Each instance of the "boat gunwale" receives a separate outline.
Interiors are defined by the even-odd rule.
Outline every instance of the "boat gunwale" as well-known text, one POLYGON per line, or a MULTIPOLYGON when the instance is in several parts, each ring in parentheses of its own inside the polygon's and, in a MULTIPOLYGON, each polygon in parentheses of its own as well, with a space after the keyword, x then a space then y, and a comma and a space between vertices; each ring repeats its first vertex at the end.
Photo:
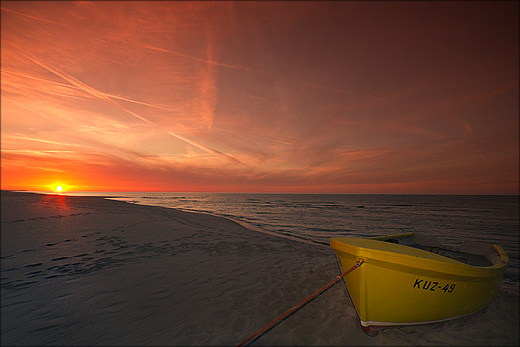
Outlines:
MULTIPOLYGON (((361 246, 349 243, 348 240, 365 240, 362 242, 382 242, 386 238, 395 238, 401 236, 412 236, 414 233, 409 234, 405 234, 386 236, 381 239, 375 238, 330 238, 330 246, 334 251, 338 250, 352 255, 356 257, 378 260, 388 263, 393 263, 402 265, 403 259, 415 262, 416 266, 418 262, 422 262, 430 266, 439 265, 441 262, 443 267, 447 267, 456 272, 463 271, 467 277, 468 271, 478 273, 478 276, 492 277, 496 276, 497 271, 505 270, 508 264, 509 259, 505 251, 499 245, 491 244, 501 260, 490 266, 473 266, 442 255, 437 254, 424 250, 401 244, 390 244, 385 246, 396 248, 404 247, 403 250, 413 249, 413 253, 417 253, 417 255, 409 254, 405 252, 396 252, 396 250, 385 250, 361 246), (359 251, 371 253, 376 256, 374 257, 359 255, 359 251), (379 259, 379 257, 384 257, 384 259, 379 259)), ((432 268, 429 270, 438 271, 438 269, 432 268)))

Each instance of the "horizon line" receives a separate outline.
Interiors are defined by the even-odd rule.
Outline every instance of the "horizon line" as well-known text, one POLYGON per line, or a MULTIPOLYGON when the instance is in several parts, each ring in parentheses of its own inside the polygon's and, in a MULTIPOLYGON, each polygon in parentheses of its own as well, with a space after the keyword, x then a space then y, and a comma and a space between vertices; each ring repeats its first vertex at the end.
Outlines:
POLYGON ((348 193, 340 192, 342 193, 319 192, 302 192, 298 193, 294 192, 253 192, 231 191, 157 191, 135 190, 99 190, 73 191, 59 192, 48 190, 37 191, 33 190, 7 189, 0 189, 1 192, 6 192, 43 194, 64 195, 78 193, 189 193, 228 194, 257 194, 300 195, 408 195, 447 196, 520 196, 520 193, 348 193))

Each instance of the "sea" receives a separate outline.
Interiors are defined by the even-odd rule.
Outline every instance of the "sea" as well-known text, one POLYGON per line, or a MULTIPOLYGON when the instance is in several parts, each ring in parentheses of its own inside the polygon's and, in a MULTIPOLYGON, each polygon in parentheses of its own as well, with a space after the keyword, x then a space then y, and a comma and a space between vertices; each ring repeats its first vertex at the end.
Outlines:
POLYGON ((328 245, 331 237, 369 237, 411 232, 419 232, 437 236, 440 242, 447 245, 459 245, 465 240, 489 242, 500 245, 508 254, 510 262, 503 279, 503 283, 519 287, 519 242, 520 238, 519 219, 519 195, 389 195, 367 194, 292 194, 246 193, 124 192, 68 192, 64 195, 103 196, 109 199, 124 201, 129 203, 165 207, 220 216, 233 220, 251 229, 301 241, 328 245))

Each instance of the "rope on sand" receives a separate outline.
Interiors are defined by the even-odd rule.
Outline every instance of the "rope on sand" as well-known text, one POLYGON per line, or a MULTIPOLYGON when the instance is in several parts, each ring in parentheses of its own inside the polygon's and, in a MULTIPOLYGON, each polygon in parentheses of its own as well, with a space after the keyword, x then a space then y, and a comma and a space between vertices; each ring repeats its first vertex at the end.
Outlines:
POLYGON ((351 272, 356 269, 363 264, 363 260, 355 262, 357 263, 351 267, 351 268, 335 278, 335 279, 301 302, 283 314, 261 329, 239 344, 237 347, 241 347, 258 335, 270 327, 281 319, 289 314, 301 306, 332 285, 351 272))

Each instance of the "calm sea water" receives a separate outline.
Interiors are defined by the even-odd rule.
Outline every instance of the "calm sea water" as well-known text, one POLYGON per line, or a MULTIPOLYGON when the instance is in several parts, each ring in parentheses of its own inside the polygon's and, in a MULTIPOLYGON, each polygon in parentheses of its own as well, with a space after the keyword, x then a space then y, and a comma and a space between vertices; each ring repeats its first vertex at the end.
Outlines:
POLYGON ((420 232, 437 236, 442 243, 450 245, 460 244, 464 240, 472 240, 490 242, 501 245, 510 256, 510 264, 503 279, 505 283, 519 286, 519 196, 385 195, 315 194, 266 194, 232 193, 172 193, 158 192, 148 193, 140 192, 90 193, 68 193, 72 195, 99 195, 138 204, 168 207, 189 211, 208 213, 226 217, 248 225, 253 228, 313 242, 328 244, 331 237, 360 237, 386 235, 407 232, 420 232))

